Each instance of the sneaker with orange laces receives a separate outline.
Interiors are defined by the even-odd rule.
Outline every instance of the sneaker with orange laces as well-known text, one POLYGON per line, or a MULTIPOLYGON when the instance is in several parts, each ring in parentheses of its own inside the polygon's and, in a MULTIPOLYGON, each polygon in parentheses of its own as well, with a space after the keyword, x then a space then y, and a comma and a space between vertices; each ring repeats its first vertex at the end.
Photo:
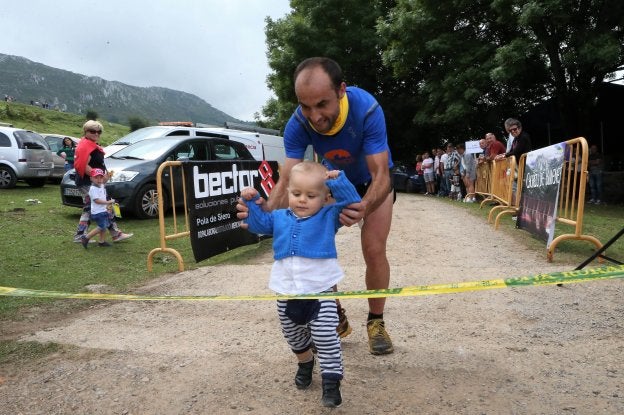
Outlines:
POLYGON ((381 319, 372 319, 367 322, 367 329, 369 341, 369 350, 372 355, 379 355, 390 354, 394 352, 392 341, 385 328, 385 322, 381 319))

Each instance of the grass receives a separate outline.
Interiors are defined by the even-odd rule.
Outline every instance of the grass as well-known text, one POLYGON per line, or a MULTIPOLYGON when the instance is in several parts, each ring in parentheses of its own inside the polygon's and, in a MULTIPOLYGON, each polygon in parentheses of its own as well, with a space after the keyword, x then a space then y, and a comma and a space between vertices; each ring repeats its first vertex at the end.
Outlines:
MULTIPOLYGON (((624 227, 624 207, 620 205, 585 205, 582 233, 586 235, 592 235, 599 239, 603 245, 607 242, 624 227)), ((580 264, 595 252, 595 246, 592 242, 577 240, 567 240, 558 244, 554 253, 553 262, 570 262, 580 264)), ((535 237, 528 232, 515 227, 515 222, 511 219, 511 215, 506 215, 501 218, 498 230, 510 235, 519 243, 538 252, 543 250, 545 262, 547 257, 547 250, 545 241, 535 237)), ((487 223, 491 206, 479 207, 479 203, 468 204, 455 202, 444 198, 448 202, 467 209, 487 223)), ((624 263, 624 235, 610 247, 604 255, 624 263)), ((564 234, 574 234, 575 228, 569 225, 557 222, 555 226, 555 237, 564 234)), ((590 266, 598 266, 596 261, 590 266)))
MULTIPOLYGON (((55 110, 43 109, 39 107, 13 102, 12 103, 2 102, 0 105, 0 122, 11 123, 14 127, 30 130, 41 133, 62 134, 77 137, 82 137, 83 133, 82 126, 86 120, 83 115, 62 112, 55 110)), ((112 123, 100 120, 103 124, 104 130, 100 145, 105 146, 122 137, 130 132, 129 127, 124 125, 112 123)))
MULTIPOLYGON (((102 249, 92 245, 87 251, 71 240, 80 216, 81 209, 61 205, 59 186, 49 184, 42 188, 31 188, 20 182, 16 188, 0 191, 0 229, 3 260, 0 264, 0 286, 75 292, 82 292, 88 284, 104 284, 112 287, 114 292, 124 292, 137 285, 163 274, 177 271, 177 261, 171 255, 159 254, 155 255, 153 271, 147 272, 147 254, 159 245, 159 231, 158 220, 119 219, 121 230, 136 234, 131 240, 115 244, 112 249, 102 249), (40 204, 27 203, 27 199, 38 199, 40 204)), ((266 243, 239 248, 204 261, 199 265, 194 262, 189 237, 167 242, 169 246, 179 251, 185 262, 185 270, 225 262, 247 261, 248 257, 271 246, 266 243)), ((52 301, 44 299, 0 297, 0 320, 19 318, 20 308, 52 301)), ((178 226, 183 220, 179 217, 178 226)))

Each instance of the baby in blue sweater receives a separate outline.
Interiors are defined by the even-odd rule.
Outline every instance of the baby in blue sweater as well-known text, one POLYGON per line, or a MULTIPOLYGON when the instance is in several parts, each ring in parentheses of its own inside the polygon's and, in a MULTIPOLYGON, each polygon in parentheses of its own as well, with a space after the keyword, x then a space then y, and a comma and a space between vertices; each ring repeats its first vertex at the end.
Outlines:
MULTIPOLYGON (((335 234, 340 227, 339 216, 343 207, 361 200, 355 188, 341 171, 336 170, 328 171, 323 165, 310 161, 303 161, 291 169, 288 192, 289 209, 279 209, 265 213, 258 204, 252 203, 260 197, 254 188, 243 188, 241 195, 249 208, 249 216, 245 221, 253 233, 273 235, 274 262, 268 287, 280 294, 305 294, 327 292, 343 278, 344 273, 338 263, 335 241, 335 234)), ((322 404, 328 407, 338 407, 341 403, 340 382, 343 377, 342 353, 336 329, 338 322, 337 306, 334 299, 314 300, 278 300, 277 305, 279 318, 286 341, 298 360, 298 369, 295 376, 295 384, 298 389, 305 389, 311 384, 314 360, 311 348, 313 344, 317 348, 323 388, 322 404)))

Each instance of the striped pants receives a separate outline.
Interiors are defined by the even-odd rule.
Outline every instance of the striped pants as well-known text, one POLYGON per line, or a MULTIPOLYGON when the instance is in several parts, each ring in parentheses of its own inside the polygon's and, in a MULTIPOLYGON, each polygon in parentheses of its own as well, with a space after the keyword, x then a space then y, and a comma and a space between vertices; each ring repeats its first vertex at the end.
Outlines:
POLYGON ((316 301, 321 305, 311 303, 307 300, 277 300, 277 308, 283 334, 288 344, 294 353, 302 353, 309 349, 313 342, 317 350, 320 369, 322 378, 340 380, 343 376, 343 367, 341 345, 336 330, 338 323, 337 305, 334 299, 328 300, 321 299, 316 301), (307 305, 314 307, 314 312, 305 317, 301 320, 299 314, 294 322, 292 310, 298 311, 303 301, 308 301, 307 305))

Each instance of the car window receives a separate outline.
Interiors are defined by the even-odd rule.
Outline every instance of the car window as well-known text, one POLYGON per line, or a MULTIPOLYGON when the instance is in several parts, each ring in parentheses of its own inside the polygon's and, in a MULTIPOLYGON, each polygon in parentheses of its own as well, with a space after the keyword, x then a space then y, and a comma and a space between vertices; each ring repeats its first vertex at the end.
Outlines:
POLYGON ((214 155, 216 160, 229 160, 240 159, 241 155, 234 146, 227 143, 219 143, 214 143, 214 155))
POLYGON ((45 136, 45 140, 48 144, 50 148, 53 152, 56 152, 62 148, 62 139, 58 137, 49 136, 45 136))
POLYGON ((191 133, 187 130, 175 130, 177 131, 173 131, 167 134, 167 136, 189 136, 190 134, 191 133))
POLYGON ((9 137, 5 134, 0 132, 0 147, 11 147, 11 142, 9 137))
POLYGON ((49 150, 50 148, 46 141, 38 134, 28 131, 15 131, 14 135, 18 144, 18 147, 24 149, 42 149, 49 150))

